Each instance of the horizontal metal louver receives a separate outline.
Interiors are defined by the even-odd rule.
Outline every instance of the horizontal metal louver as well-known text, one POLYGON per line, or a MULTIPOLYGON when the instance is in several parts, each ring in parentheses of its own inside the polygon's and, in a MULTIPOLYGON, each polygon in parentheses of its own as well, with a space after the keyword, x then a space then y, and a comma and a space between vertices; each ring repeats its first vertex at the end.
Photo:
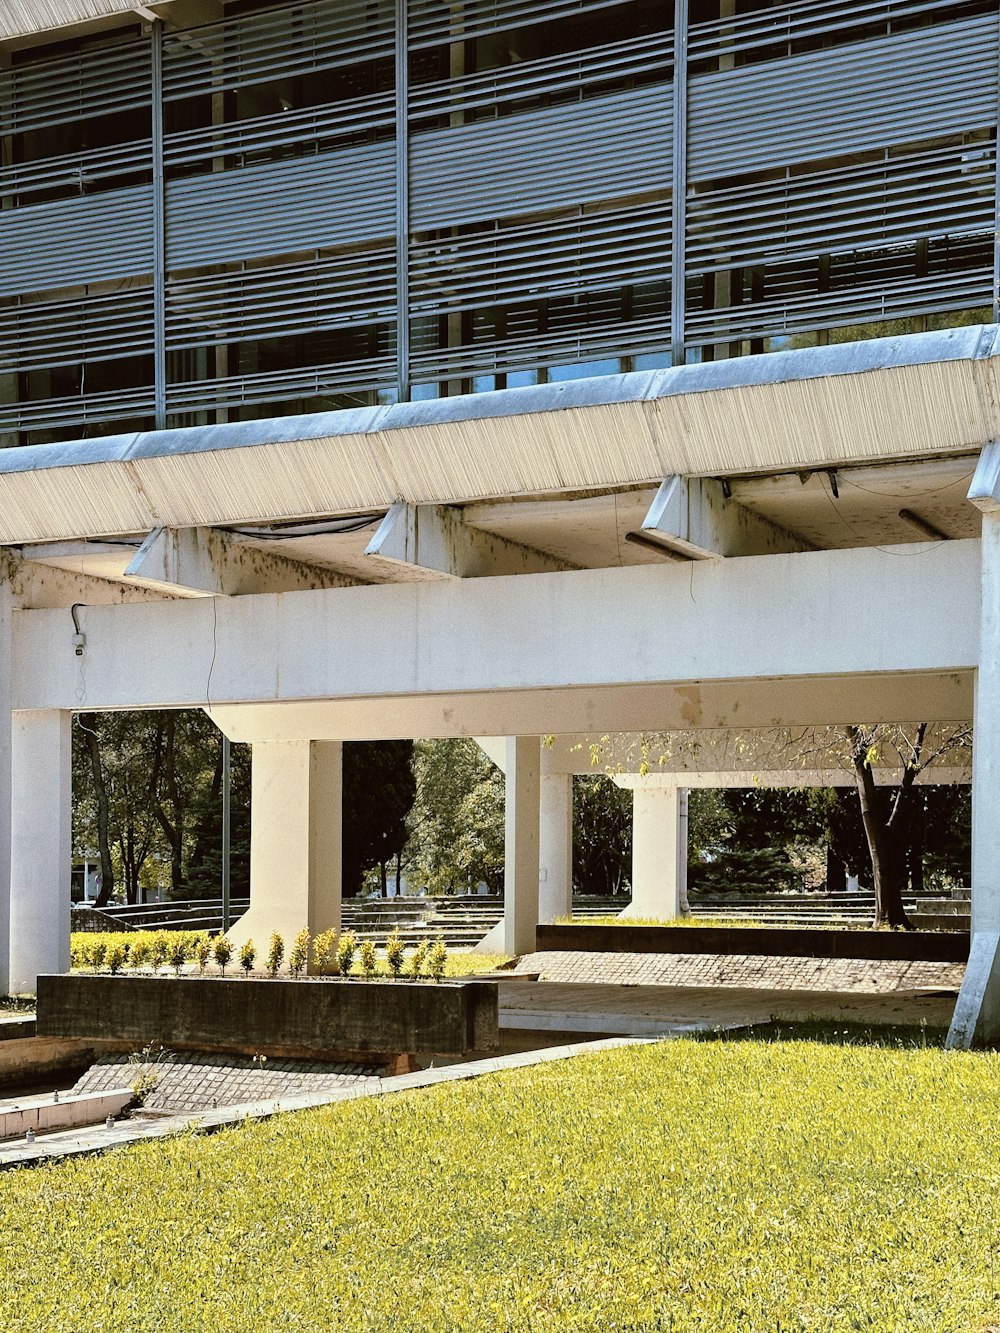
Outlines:
POLYGON ((976 18, 733 70, 694 76, 690 83, 689 178, 696 181, 901 144, 995 125, 997 114, 997 22, 994 18, 976 18))
POLYGON ((0 212, 0 296, 31 292, 131 276, 149 271, 152 263, 153 223, 151 187, 144 186, 93 196, 0 212))
POLYGON ((17 134, 85 119, 149 107, 152 101, 150 45, 147 39, 138 37, 125 41, 118 40, 101 51, 86 47, 78 53, 25 64, 18 63, 8 70, 0 70, 0 135, 17 134))
POLYGON ((467 223, 506 215, 583 203, 662 188, 670 182, 672 109, 669 84, 414 136, 411 151, 412 175, 412 226, 416 230, 467 223))
MULTIPOLYGON (((675 127, 674 6, 619 0, 406 0, 408 51, 397 54, 396 0, 299 0, 268 5, 185 30, 131 20, 48 53, 19 50, 0 76, 0 430, 4 443, 105 431, 114 422, 149 425, 155 409, 179 426, 301 409, 303 403, 375 402, 414 382, 423 397, 491 387, 507 375, 526 382, 662 363, 669 356, 723 356, 835 336, 835 330, 917 327, 967 319, 1000 299, 995 280, 998 11, 994 0, 786 0, 691 23, 687 41, 687 120, 675 127), (674 197, 675 137, 684 188, 674 197)), ((75 6, 112 13, 118 0, 72 0, 75 6)))
POLYGON ((172 267, 183 268, 364 241, 392 234, 394 224, 393 145, 377 144, 170 182, 167 189, 167 261, 172 267))
POLYGON ((149 353, 153 351, 153 294, 150 286, 62 302, 46 301, 0 307, 0 372, 76 365, 149 353))
POLYGON ((625 4, 629 0, 533 0, 487 0, 483 3, 451 6, 440 5, 439 0, 411 0, 408 9, 410 50, 417 50, 451 41, 465 41, 518 27, 591 13, 625 4))
POLYGON ((221 274, 172 282, 168 285, 166 332, 168 350, 299 334, 388 321, 395 317, 396 284, 394 251, 358 253, 344 258, 278 268, 221 274))
POLYGON ((872 26, 894 27, 907 22, 937 16, 944 18, 954 17, 956 11, 976 7, 951 0, 795 0, 791 2, 691 24, 688 46, 690 57, 696 61, 714 57, 727 60, 755 58, 807 40, 838 38, 842 41, 856 39, 859 28, 870 36, 872 26))
POLYGON ((984 234, 993 228, 993 147, 982 144, 942 148, 835 169, 694 194, 688 204, 687 272, 698 273, 909 242, 944 235, 984 234))
POLYGON ((392 0, 341 0, 334 5, 322 0, 308 2, 284 5, 238 19, 202 26, 189 32, 166 35, 164 53, 164 96, 169 100, 198 95, 209 85, 215 93, 273 80, 277 76, 286 78, 393 55, 394 11, 392 0))
POLYGON ((626 283, 647 282, 670 278, 670 211, 666 202, 644 207, 601 212, 539 224, 514 226, 413 245, 410 254, 410 308, 414 314, 447 313, 530 298, 543 299, 589 291, 609 290, 626 283))

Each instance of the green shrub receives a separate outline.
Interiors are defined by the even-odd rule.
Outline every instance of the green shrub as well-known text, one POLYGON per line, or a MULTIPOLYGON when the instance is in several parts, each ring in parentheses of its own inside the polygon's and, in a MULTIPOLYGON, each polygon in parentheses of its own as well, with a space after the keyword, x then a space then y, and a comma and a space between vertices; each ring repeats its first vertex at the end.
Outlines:
POLYGON ((105 961, 109 971, 114 975, 120 972, 125 964, 127 956, 127 952, 122 942, 116 941, 107 946, 105 961))
POLYGON ((168 944, 167 961, 175 968, 175 972, 179 977, 182 967, 188 958, 190 946, 187 938, 179 932, 171 935, 168 944))
POLYGON ((212 952, 212 942, 208 934, 202 934, 194 943, 192 950, 192 957, 198 966, 199 974, 203 974, 212 952))
POLYGON ((420 977, 427 957, 428 946, 422 942, 417 945, 409 959, 407 966, 407 972, 410 977, 415 980, 420 977))
POLYGON ((129 954, 130 965, 137 968, 143 966, 150 960, 151 944, 149 937, 144 933, 139 933, 130 947, 129 954))
POLYGON ((336 967, 336 958, 337 930, 329 929, 315 936, 312 942, 314 969, 318 975, 327 975, 336 967))
POLYGON ((256 957, 256 948, 252 939, 248 939, 241 947, 239 953, 239 964, 243 969, 248 978, 253 967, 256 957))
POLYGON ((82 969, 91 967, 90 940, 85 932, 71 937, 70 957, 71 968, 82 969))
POLYGON ((105 965, 108 949, 107 939, 101 935, 95 935, 89 951, 89 958, 90 966, 96 971, 100 971, 105 965))
POLYGON ((170 950, 170 942, 167 932, 161 930, 152 933, 150 944, 150 962, 154 971, 158 971, 166 961, 170 950))
POLYGON ((426 964, 427 974, 435 980, 440 981, 445 975, 448 963, 448 950, 443 938, 439 937, 431 946, 428 952, 426 964))
POLYGON ((275 931, 271 933, 266 963, 268 974, 272 979, 276 978, 284 957, 285 950, 284 941, 279 932, 275 931))
POLYGON ((368 979, 374 978, 378 969, 377 953, 375 943, 370 938, 361 942, 358 951, 359 964, 363 975, 368 979))
POLYGON ((393 978, 398 978, 401 974, 403 968, 405 956, 404 946, 398 930, 394 928, 387 941, 386 948, 386 960, 388 971, 393 978))
POLYGON ((349 930, 340 935, 336 948, 336 960, 340 974, 346 978, 350 973, 357 947, 357 942, 355 934, 349 930))
POLYGON ((232 943, 226 935, 221 935, 215 938, 213 949, 214 957, 216 962, 219 966, 223 975, 225 975, 225 970, 232 957, 233 949, 232 943))
POLYGON ((311 936, 308 928, 303 928, 295 937, 289 953, 289 971, 293 977, 297 977, 306 969, 308 962, 311 936))

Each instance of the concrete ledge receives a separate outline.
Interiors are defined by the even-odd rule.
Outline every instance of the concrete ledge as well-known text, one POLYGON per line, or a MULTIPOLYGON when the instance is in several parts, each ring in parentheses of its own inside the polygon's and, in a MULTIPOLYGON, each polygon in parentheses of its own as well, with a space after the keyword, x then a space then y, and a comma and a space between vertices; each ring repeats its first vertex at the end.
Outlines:
POLYGON ((0 1042, 30 1038, 34 1037, 36 1033, 35 1016, 3 1017, 0 1021, 0 1042))
POLYGON ((456 1055, 499 1048, 497 985, 487 982, 408 983, 396 981, 293 980, 68 974, 39 976, 37 991, 37 1029, 40 1037, 69 1037, 195 1047, 270 1053, 280 1051, 328 1052, 416 1052, 456 1055))
POLYGON ((954 931, 942 932, 853 930, 825 928, 803 928, 592 925, 540 925, 536 931, 536 951, 569 951, 621 953, 704 954, 758 955, 778 957, 841 958, 965 963, 969 957, 969 935, 954 931))
POLYGON ((7 1087, 34 1082, 62 1071, 80 1071, 106 1054, 132 1052, 136 1043, 126 1042, 83 1040, 75 1038, 49 1038, 36 1036, 0 1042, 0 1087, 7 1087))
POLYGON ((133 1094, 131 1088, 117 1088, 97 1092, 63 1093, 57 1102, 51 1094, 20 1099, 15 1102, 0 1103, 0 1138, 21 1137, 30 1129, 40 1133, 96 1124, 105 1121, 108 1115, 117 1116, 132 1100, 133 1094))

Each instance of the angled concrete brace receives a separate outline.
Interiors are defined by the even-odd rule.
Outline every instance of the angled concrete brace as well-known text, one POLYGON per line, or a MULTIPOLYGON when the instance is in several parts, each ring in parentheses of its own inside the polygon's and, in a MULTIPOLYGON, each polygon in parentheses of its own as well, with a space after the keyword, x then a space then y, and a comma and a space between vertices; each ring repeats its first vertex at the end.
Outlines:
POLYGON ((375 563, 385 562, 397 578, 402 567, 412 578, 437 579, 462 578, 564 571, 573 567, 551 556, 465 524, 460 508, 440 505, 416 505, 400 501, 393 504, 366 550, 366 554, 375 563))
POLYGON ((352 586, 356 581, 328 570, 306 565, 239 542, 226 532, 210 528, 175 529, 158 527, 153 529, 124 569, 123 577, 138 584, 159 589, 180 596, 242 595, 352 586))
POLYGON ((641 537, 679 555, 694 559, 701 559, 797 552, 810 549, 808 543, 729 498, 722 482, 715 479, 674 475, 663 480, 642 524, 641 537))

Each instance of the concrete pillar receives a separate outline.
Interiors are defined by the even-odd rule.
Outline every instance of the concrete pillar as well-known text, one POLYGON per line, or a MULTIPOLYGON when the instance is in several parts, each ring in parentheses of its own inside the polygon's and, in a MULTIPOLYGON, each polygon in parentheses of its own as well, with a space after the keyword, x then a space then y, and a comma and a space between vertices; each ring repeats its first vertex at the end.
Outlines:
POLYGON ((508 737, 506 743, 505 858, 503 944, 504 952, 513 955, 529 953, 535 950, 535 933, 539 917, 541 751, 539 737, 508 737))
POLYGON ((572 796, 572 775, 567 773, 543 774, 540 783, 539 879, 539 922, 548 923, 559 917, 571 915, 572 906, 573 801, 572 796))
POLYGON ((297 932, 307 927, 313 935, 340 926, 342 870, 342 746, 340 742, 281 741, 252 744, 251 846, 251 905, 246 913, 228 933, 237 947, 252 937, 262 957, 272 931, 281 933, 288 948, 297 932))
POLYGON ((632 901, 620 916, 673 920, 686 909, 687 853, 687 789, 667 784, 658 776, 648 779, 634 778, 633 792, 632 901))
POLYGON ((11 730, 11 798, 10 991, 34 991, 38 974, 65 972, 69 967, 71 850, 71 715, 68 711, 47 710, 15 713, 11 730))
POLYGON ((1000 1042, 1000 839, 997 835, 998 797, 1000 790, 1000 509, 982 514, 982 589, 979 668, 977 672, 975 700, 972 798, 972 939, 970 957, 947 1041, 948 1047, 963 1048, 1000 1042))

